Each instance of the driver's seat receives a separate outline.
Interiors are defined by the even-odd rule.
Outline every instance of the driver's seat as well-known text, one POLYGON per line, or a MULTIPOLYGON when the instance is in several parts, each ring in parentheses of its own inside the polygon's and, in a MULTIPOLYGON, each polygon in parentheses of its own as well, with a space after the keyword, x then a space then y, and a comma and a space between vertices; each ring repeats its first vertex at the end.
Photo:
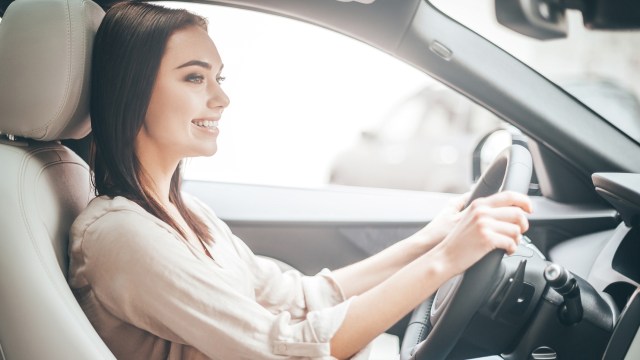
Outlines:
POLYGON ((9 360, 58 359, 115 359, 93 328, 76 301, 66 281, 68 232, 71 223, 92 197, 89 168, 86 163, 58 140, 82 138, 89 133, 88 97, 92 41, 104 13, 99 6, 89 0, 17 0, 8 7, 0 24, 0 217, 0 358, 9 360))

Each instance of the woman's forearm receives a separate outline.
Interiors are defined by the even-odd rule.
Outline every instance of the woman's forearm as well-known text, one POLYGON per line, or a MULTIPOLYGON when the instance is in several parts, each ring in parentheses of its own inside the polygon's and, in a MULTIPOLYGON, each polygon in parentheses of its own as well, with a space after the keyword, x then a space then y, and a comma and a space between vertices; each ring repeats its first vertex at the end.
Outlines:
POLYGON ((426 226, 408 238, 395 244, 375 255, 362 261, 338 270, 334 271, 335 278, 341 286, 347 297, 360 294, 372 288, 392 275, 397 271, 420 256, 428 252, 444 238, 459 221, 462 207, 468 201, 468 194, 463 194, 452 199, 444 209, 426 226))
POLYGON ((430 250, 433 245, 424 236, 418 240, 415 235, 401 241, 366 259, 343 268, 335 270, 333 272, 334 277, 343 290, 347 298, 352 296, 361 294, 379 284, 388 278, 402 268, 430 250))
POLYGON ((435 291, 445 281, 453 275, 446 267, 442 257, 434 253, 429 253, 421 256, 392 275, 387 279, 359 295, 351 304, 343 323, 331 341, 331 354, 338 359, 345 359, 357 352, 377 336, 393 325, 435 291))

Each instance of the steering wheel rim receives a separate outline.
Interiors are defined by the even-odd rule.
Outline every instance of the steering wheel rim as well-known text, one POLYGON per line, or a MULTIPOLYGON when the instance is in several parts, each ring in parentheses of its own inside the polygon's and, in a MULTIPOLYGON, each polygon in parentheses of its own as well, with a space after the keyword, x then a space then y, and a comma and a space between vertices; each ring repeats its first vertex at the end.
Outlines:
MULTIPOLYGON (((443 285, 435 296, 428 299, 415 310, 406 331, 401 350, 401 360, 422 360, 445 359, 453 349, 473 316, 481 306, 493 285, 492 281, 499 268, 504 254, 503 250, 494 250, 486 255, 462 274, 453 278, 443 285), (447 286, 449 287, 444 294, 440 294, 440 290, 447 286), (445 299, 438 299, 438 295, 444 295, 445 299), (437 304, 434 314, 433 304, 437 304)), ((511 145, 498 155, 479 179, 465 207, 477 198, 484 197, 506 190, 527 193, 533 169, 531 155, 527 149, 520 145, 511 145)))

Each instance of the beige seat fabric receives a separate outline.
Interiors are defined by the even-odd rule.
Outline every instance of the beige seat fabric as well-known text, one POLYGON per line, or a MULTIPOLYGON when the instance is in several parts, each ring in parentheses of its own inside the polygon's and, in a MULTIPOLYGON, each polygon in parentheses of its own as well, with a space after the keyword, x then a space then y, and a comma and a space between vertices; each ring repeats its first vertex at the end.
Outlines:
POLYGON ((3 359, 115 359, 91 326, 66 283, 68 230, 73 220, 91 198, 89 169, 86 162, 56 140, 83 137, 89 132, 88 106, 89 70, 93 37, 104 14, 101 8, 90 1, 74 0, 17 0, 9 6, 0 24, 0 142, 0 352, 3 359))

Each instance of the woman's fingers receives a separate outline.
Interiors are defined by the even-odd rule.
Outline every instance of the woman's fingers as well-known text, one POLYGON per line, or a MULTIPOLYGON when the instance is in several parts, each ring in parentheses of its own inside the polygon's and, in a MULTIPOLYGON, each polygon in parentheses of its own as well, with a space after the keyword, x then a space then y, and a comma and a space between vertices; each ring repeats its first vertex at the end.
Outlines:
POLYGON ((492 245, 493 245, 492 249, 501 249, 505 251, 508 255, 512 255, 517 249, 519 241, 519 236, 515 239, 509 236, 500 233, 496 233, 492 235, 492 245))
POLYGON ((445 250, 446 255, 452 262, 452 266, 458 271, 463 271, 493 249, 503 249, 509 254, 513 254, 516 250, 522 234, 528 230, 529 226, 526 214, 532 211, 531 200, 525 195, 513 192, 503 192, 487 197, 474 200, 465 210, 460 213, 461 218, 449 232, 441 248, 445 250))
POLYGON ((494 219, 501 222, 513 224, 517 226, 519 230, 520 234, 525 233, 529 227, 529 223, 525 212, 521 208, 517 207, 502 207, 498 208, 487 208, 484 211, 487 217, 494 219))
POLYGON ((495 242, 492 248, 497 246, 506 250, 509 249, 501 245, 507 245, 510 247, 513 245, 517 246, 520 241, 522 232, 520 226, 512 223, 495 220, 487 220, 486 230, 484 232, 488 242, 495 242), (509 240, 509 243, 505 244, 502 240, 509 240))
POLYGON ((532 213, 532 206, 530 198, 526 195, 511 191, 504 191, 484 198, 480 198, 475 200, 471 203, 470 207, 479 206, 488 206, 493 208, 513 206, 518 207, 528 213, 532 213))
POLYGON ((475 227, 478 235, 484 243, 485 250, 489 251, 496 248, 504 249, 509 254, 515 251, 523 233, 527 232, 529 225, 525 211, 530 209, 530 205, 529 201, 523 201, 521 194, 512 193, 497 197, 483 199, 478 199, 481 201, 474 201, 473 205, 468 210, 468 218, 474 228, 475 227))

